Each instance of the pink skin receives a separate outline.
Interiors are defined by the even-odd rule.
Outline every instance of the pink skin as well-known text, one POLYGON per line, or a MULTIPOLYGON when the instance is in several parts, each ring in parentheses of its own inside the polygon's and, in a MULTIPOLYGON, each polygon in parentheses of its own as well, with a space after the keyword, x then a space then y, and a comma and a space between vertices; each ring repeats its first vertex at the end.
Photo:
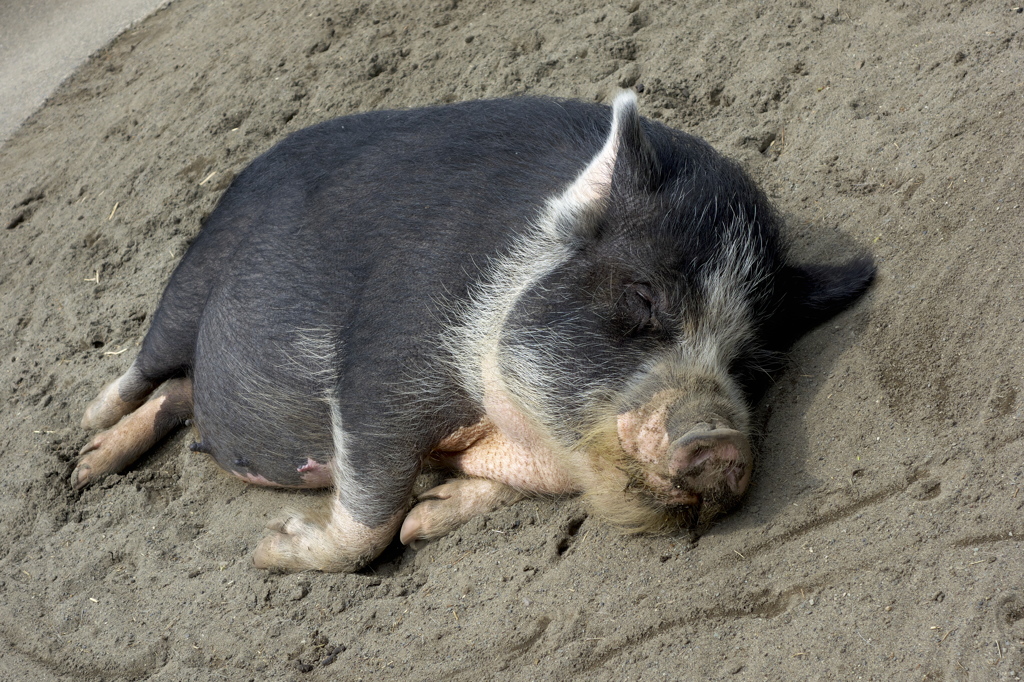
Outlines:
POLYGON ((662 458, 659 454, 667 451, 669 443, 666 421, 668 405, 664 404, 654 411, 646 415, 641 412, 627 412, 618 416, 617 424, 620 443, 624 450, 639 462, 645 464, 655 464, 662 458))
POLYGON ((113 424, 113 428, 97 434, 80 452, 80 459, 71 477, 73 487, 79 489, 109 474, 123 471, 192 413, 192 385, 189 379, 170 380, 148 400, 135 410, 132 404, 121 401, 117 396, 117 381, 108 386, 88 408, 83 424, 87 428, 113 424))
POLYGON ((725 473, 727 484, 734 493, 741 495, 749 485, 752 467, 749 445, 745 436, 711 418, 707 422, 697 423, 692 430, 674 442, 670 442, 666 423, 670 404, 669 396, 660 396, 662 404, 653 410, 645 409, 618 415, 617 427, 620 443, 626 453, 643 465, 649 487, 660 494, 668 505, 691 505, 700 503, 700 495, 678 489, 672 480, 704 463, 715 460, 729 465, 725 473))
MULTIPOLYGON (((440 537, 474 516, 522 499, 525 493, 559 495, 581 492, 586 474, 572 469, 572 463, 552 447, 530 420, 515 405, 496 381, 489 382, 484 401, 487 416, 479 423, 459 430, 440 442, 429 457, 435 464, 464 473, 470 478, 456 478, 423 494, 405 520, 400 535, 403 544, 440 537)), ((667 421, 681 399, 678 391, 663 391, 641 409, 617 416, 618 443, 625 455, 637 463, 646 488, 666 507, 701 506, 705 495, 717 496, 724 481, 733 494, 742 495, 750 481, 751 459, 748 441, 740 432, 729 428, 723 419, 711 416, 694 424, 693 430, 671 443, 667 421)))
POLYGON ((250 484, 265 487, 281 487, 280 485, 262 476, 248 472, 244 473, 225 469, 226 472, 250 484))
POLYGON ((741 496, 745 492, 749 484, 752 471, 749 445, 744 435, 735 430, 721 427, 710 430, 701 430, 695 429, 673 443, 669 467, 671 472, 684 472, 710 460, 717 460, 730 464, 725 474, 727 483, 732 491, 741 496))
POLYGON ((493 424, 492 443, 482 442, 471 451, 463 454, 457 466, 466 474, 499 481, 520 490, 544 494, 564 494, 578 492, 579 488, 571 473, 567 471, 562 460, 545 439, 542 434, 516 406, 504 390, 500 379, 486 371, 492 363, 485 361, 485 391, 483 403, 487 417, 493 424))
POLYGON ((527 444, 509 437, 492 422, 486 419, 470 428, 478 437, 459 450, 451 447, 454 437, 460 435, 461 430, 441 443, 448 448, 437 447, 434 456, 442 466, 459 471, 469 476, 498 481, 519 490, 542 494, 565 494, 579 491, 577 485, 569 473, 561 466, 552 451, 535 442, 527 444))
POLYGON ((524 499, 526 492, 557 495, 578 492, 579 488, 570 474, 559 464, 551 450, 543 446, 531 433, 524 418, 506 401, 499 401, 497 412, 503 417, 504 427, 523 440, 513 440, 487 416, 476 424, 458 430, 441 441, 432 453, 430 458, 433 463, 466 474, 468 478, 455 478, 422 494, 402 524, 400 538, 404 545, 441 537, 476 516, 524 499))
POLYGON ((307 457, 307 463, 297 468, 297 471, 301 473, 306 486, 310 488, 322 488, 331 486, 333 484, 332 475, 329 464, 323 464, 307 457))
POLYGON ((485 390, 483 404, 486 415, 479 423, 458 430, 441 441, 431 454, 431 460, 439 465, 465 474, 469 478, 456 478, 421 495, 403 523, 399 537, 404 544, 440 537, 461 525, 472 517, 518 501, 527 493, 558 495, 580 492, 579 484, 558 455, 507 395, 493 357, 487 356, 483 362, 485 390))
POLYGON ((333 486, 332 475, 329 464, 322 464, 308 457, 306 463, 297 468, 298 472, 302 474, 303 484, 295 486, 286 486, 254 473, 225 469, 230 474, 250 484, 266 487, 289 488, 324 488, 333 486))
POLYGON ((698 495, 676 489, 668 476, 657 473, 655 465, 662 460, 670 445, 667 430, 665 424, 668 408, 667 403, 646 416, 635 412, 629 412, 619 415, 617 425, 620 444, 627 453, 644 466, 649 485, 654 489, 662 491, 668 496, 667 502, 679 505, 694 505, 700 502, 698 495))

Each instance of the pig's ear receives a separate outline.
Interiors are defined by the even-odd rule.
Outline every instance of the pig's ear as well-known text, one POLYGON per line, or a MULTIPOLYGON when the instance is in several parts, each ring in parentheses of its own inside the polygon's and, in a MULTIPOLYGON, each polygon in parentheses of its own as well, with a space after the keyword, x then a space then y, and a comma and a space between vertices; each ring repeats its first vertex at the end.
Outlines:
POLYGON ((783 334, 790 343, 807 331, 831 318, 849 306, 865 292, 875 277, 876 269, 870 257, 860 257, 842 265, 786 266, 782 274, 786 295, 781 310, 786 319, 782 320, 783 334))
POLYGON ((660 165, 654 150, 644 133, 635 95, 632 91, 622 91, 615 99, 612 106, 612 125, 608 136, 602 148, 566 192, 566 199, 588 208, 603 208, 613 195, 613 189, 630 194, 637 192, 651 191, 660 173, 660 165))

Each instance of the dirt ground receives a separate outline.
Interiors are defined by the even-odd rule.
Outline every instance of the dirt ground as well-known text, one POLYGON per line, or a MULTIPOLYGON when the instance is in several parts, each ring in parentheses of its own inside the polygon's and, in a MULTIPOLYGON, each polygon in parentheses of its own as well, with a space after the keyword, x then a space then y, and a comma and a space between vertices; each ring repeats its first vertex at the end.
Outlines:
POLYGON ((568 680, 1017 680, 1024 675, 1024 389, 1024 15, 1010 0, 737 2, 630 0, 603 5, 575 0, 515 3, 502 0, 376 1, 177 0, 94 56, 0 150, 0 640, 0 680, 568 680), (124 475, 75 493, 66 480, 87 434, 77 426, 85 404, 133 359, 165 281, 226 185, 249 161, 292 130, 348 112, 529 93, 607 100, 617 87, 635 87, 644 114, 700 135, 748 167, 787 217, 796 251, 805 260, 841 260, 857 250, 873 252, 881 270, 875 287, 854 308, 797 343, 789 367, 758 408, 763 444, 752 490, 742 508, 692 544, 686 537, 624 537, 587 515, 577 500, 531 500, 481 518, 418 551, 393 546, 369 568, 354 575, 269 575, 253 568, 250 555, 266 523, 284 507, 312 505, 317 495, 259 489, 226 477, 179 432, 124 475))

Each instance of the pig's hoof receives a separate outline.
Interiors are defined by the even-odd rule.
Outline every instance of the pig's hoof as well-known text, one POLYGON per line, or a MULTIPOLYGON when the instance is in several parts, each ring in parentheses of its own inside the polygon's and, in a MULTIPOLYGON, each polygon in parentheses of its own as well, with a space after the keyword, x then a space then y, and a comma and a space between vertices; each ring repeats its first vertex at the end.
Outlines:
POLYGON ((90 483, 95 479, 92 475, 92 468, 89 464, 80 462, 71 474, 70 481, 74 489, 79 490, 90 483))
POLYGON ((320 570, 338 572, 350 572, 359 569, 363 563, 358 556, 345 561, 342 557, 331 557, 341 548, 333 547, 325 528, 296 516, 287 519, 273 521, 266 526, 272 533, 260 541, 253 555, 253 562, 257 568, 283 572, 295 572, 307 570, 320 570))
MULTIPOLYGON (((285 522, 270 523, 267 528, 275 532, 260 541, 253 554, 253 562, 256 568, 284 572, 294 572, 320 569, 318 555, 322 553, 322 540, 316 537, 317 533, 310 530, 301 530, 295 522, 295 518, 285 522), (285 529, 288 525, 292 526, 290 531, 285 529)), ((340 567, 338 570, 356 570, 358 566, 340 567)))
POLYGON ((523 494, 507 485, 493 480, 478 478, 452 479, 424 493, 418 497, 418 503, 405 518, 400 534, 401 543, 408 545, 423 540, 431 540, 439 538, 454 530, 473 517, 514 503, 524 498, 523 494))
POLYGON ((80 489, 101 479, 112 472, 108 464, 111 458, 107 455, 104 447, 106 443, 108 432, 103 432, 95 437, 79 451, 80 459, 70 477, 70 481, 74 489, 80 489))
POLYGON ((271 522, 267 527, 272 533, 260 541, 253 555, 254 565, 258 568, 281 572, 316 570, 327 572, 350 572, 358 570, 378 555, 393 537, 400 515, 373 529, 356 521, 336 503, 330 517, 321 521, 297 516, 271 522))

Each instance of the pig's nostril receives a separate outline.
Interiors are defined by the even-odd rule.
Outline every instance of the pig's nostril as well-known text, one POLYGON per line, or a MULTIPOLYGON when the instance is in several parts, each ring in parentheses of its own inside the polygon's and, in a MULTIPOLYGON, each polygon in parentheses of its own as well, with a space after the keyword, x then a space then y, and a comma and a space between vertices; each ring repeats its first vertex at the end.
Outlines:
POLYGON ((741 494, 745 491, 749 477, 747 474, 748 468, 744 462, 738 462, 730 466, 726 474, 726 481, 730 489, 737 494, 741 494))

